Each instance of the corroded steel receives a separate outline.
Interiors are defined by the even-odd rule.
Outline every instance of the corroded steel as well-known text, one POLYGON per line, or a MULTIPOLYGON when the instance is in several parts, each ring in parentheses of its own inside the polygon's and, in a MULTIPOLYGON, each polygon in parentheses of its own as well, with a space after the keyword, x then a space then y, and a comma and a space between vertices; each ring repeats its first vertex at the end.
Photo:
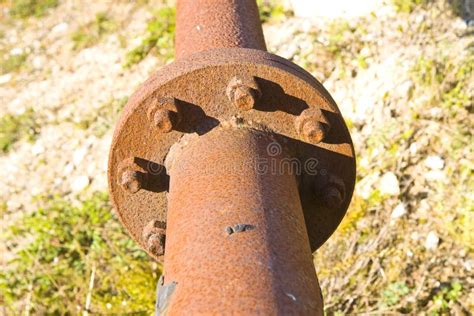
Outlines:
POLYGON ((175 282, 176 288, 169 302, 168 315, 322 315, 321 295, 312 258, 295 176, 291 169, 285 167, 285 161, 290 157, 272 134, 241 126, 217 128, 203 136, 186 139, 175 145, 167 162, 170 179, 167 230, 164 283, 175 282))
POLYGON ((255 0, 177 0, 176 23, 176 41, 175 48, 177 60, 197 52, 218 48, 230 48, 234 47, 266 50, 266 47, 257 7, 255 0))
POLYGON ((147 249, 141 237, 143 229, 148 222, 155 219, 166 222, 167 200, 166 196, 168 176, 164 164, 164 160, 171 146, 185 134, 194 133, 204 135, 223 122, 235 119, 259 129, 272 131, 285 139, 291 156, 301 161, 300 194, 311 247, 313 251, 323 244, 336 228, 343 217, 350 201, 355 179, 355 161, 351 138, 337 106, 322 85, 302 69, 282 58, 263 51, 237 48, 230 48, 198 53, 184 60, 179 60, 162 68, 146 82, 130 99, 117 125, 111 148, 109 164, 109 184, 112 200, 120 218, 136 241, 147 249), (254 108, 243 112, 229 100, 226 92, 229 82, 236 76, 244 76, 249 74, 257 78, 261 96, 254 108), (323 141, 315 144, 301 137, 295 127, 295 121, 304 110, 310 108, 321 109, 331 127, 323 141), (155 128, 153 121, 148 118, 148 109, 162 106, 162 96, 174 96, 181 119, 174 129, 167 133, 162 133, 155 128), (120 186, 120 172, 123 162, 133 163, 136 169, 145 175, 148 189, 143 189, 133 194, 120 186), (342 179, 346 187, 346 195, 338 208, 328 207, 324 201, 323 192, 332 175, 342 179))
POLYGON ((165 263, 165 277, 162 294, 157 306, 184 314, 191 312, 217 314, 253 313, 260 311, 264 314, 320 314, 322 306, 319 289, 310 254, 323 244, 335 230, 346 212, 354 188, 355 176, 355 157, 350 135, 337 106, 323 86, 307 72, 293 63, 267 52, 254 0, 177 0, 176 61, 162 68, 147 80, 129 100, 117 124, 110 151, 108 175, 111 198, 120 220, 134 239, 154 258, 165 263), (284 167, 288 172, 272 173, 272 168, 262 175, 251 164, 239 171, 217 172, 223 167, 238 167, 238 163, 252 157, 262 157, 284 167))

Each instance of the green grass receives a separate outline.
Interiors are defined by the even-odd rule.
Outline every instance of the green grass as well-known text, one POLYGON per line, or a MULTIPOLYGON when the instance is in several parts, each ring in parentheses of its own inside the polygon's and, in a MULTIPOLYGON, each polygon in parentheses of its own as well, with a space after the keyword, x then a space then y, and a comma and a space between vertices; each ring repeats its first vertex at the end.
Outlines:
POLYGON ((48 10, 55 7, 59 4, 59 0, 13 0, 10 13, 14 17, 22 18, 26 18, 31 16, 40 17, 44 15, 48 10))
POLYGON ((74 43, 74 50, 80 50, 92 46, 98 43, 104 36, 112 32, 117 29, 117 25, 105 12, 96 14, 94 21, 82 26, 72 34, 71 38, 74 43))
POLYGON ((463 108, 472 108, 474 95, 472 91, 472 75, 474 67, 474 54, 471 53, 461 60, 453 60, 450 56, 438 55, 433 58, 428 58, 423 56, 416 62, 411 71, 413 79, 424 88, 428 88, 434 91, 431 103, 435 104, 439 104, 448 109, 463 108))
POLYGON ((8 54, 4 54, 3 58, 1 59, 0 60, 0 75, 1 75, 13 72, 20 70, 25 63, 27 59, 28 55, 24 53, 22 54, 12 55, 8 54))
POLYGON ((92 314, 152 314, 155 297, 155 288, 157 279, 161 273, 161 268, 150 260, 146 254, 127 236, 113 214, 106 194, 98 193, 88 199, 82 200, 77 206, 58 197, 41 200, 43 206, 29 214, 25 215, 3 232, 11 242, 10 247, 14 256, 0 274, 0 302, 12 315, 29 312, 34 315, 62 315, 81 314, 87 309, 92 314), (90 295, 90 306, 86 304, 90 295))
POLYGON ((145 37, 143 39, 140 44, 126 54, 124 65, 126 69, 140 62, 149 54, 153 52, 162 57, 163 59, 168 60, 173 57, 174 35, 175 25, 175 8, 165 7, 155 12, 153 18, 147 24, 145 37))
POLYGON ((113 99, 108 102, 104 104, 98 109, 82 118, 82 120, 75 124, 79 129, 87 129, 91 131, 96 137, 101 137, 114 126, 116 121, 122 110, 129 98, 126 97, 118 99, 113 99))
POLYGON ((451 313, 451 307, 454 302, 458 301, 462 293, 463 287, 461 283, 457 281, 451 283, 443 284, 434 296, 432 300, 433 302, 433 307, 430 314, 433 315, 446 315, 451 313))
POLYGON ((40 127, 36 120, 36 113, 31 109, 27 109, 23 114, 17 115, 8 114, 0 118, 0 148, 1 152, 5 153, 9 151, 14 143, 20 140, 25 139, 31 141, 33 141, 38 134, 40 127))
POLYGON ((417 7, 427 4, 431 0, 392 0, 392 2, 398 12, 406 13, 410 13, 414 11, 417 7))
POLYGON ((262 23, 269 23, 267 22, 273 23, 282 21, 286 18, 293 16, 293 12, 284 6, 281 1, 277 0, 258 0, 257 3, 259 8, 259 12, 260 18, 262 23))

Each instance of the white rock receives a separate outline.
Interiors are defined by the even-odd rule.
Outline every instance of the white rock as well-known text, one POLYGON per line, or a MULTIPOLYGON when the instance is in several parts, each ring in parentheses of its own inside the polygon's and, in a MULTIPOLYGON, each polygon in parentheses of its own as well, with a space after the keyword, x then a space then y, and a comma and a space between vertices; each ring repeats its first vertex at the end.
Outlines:
POLYGON ((435 231, 430 231, 427 236, 424 245, 426 249, 433 250, 437 248, 439 243, 439 238, 435 231))
POLYGON ((387 172, 381 177, 379 185, 379 189, 382 194, 395 196, 396 195, 400 194, 399 182, 396 176, 393 172, 387 172))
POLYGON ((465 269, 469 271, 471 271, 474 265, 474 260, 468 260, 463 263, 465 264, 463 264, 465 269))
POLYGON ((444 168, 444 161, 441 157, 434 155, 430 155, 432 156, 428 156, 425 161, 425 165, 429 168, 433 170, 440 170, 444 168))
POLYGON ((412 156, 416 155, 418 151, 418 144, 415 142, 411 144, 409 148, 409 151, 412 156))
POLYGON ((76 166, 80 165, 80 164, 83 160, 87 152, 87 148, 83 147, 75 151, 73 155, 73 164, 76 166))
POLYGON ((43 145, 39 141, 37 142, 32 146, 31 150, 34 155, 38 155, 44 152, 44 150, 45 150, 43 145))
POLYGON ((401 217, 407 213, 405 205, 403 203, 399 203, 394 209, 391 214, 391 218, 394 219, 400 218, 401 217))
POLYGON ((14 48, 10 50, 10 54, 13 55, 19 55, 23 54, 23 49, 18 47, 16 48, 14 48))
POLYGON ((7 74, 0 76, 0 84, 4 84, 9 82, 12 78, 12 75, 10 74, 7 74))
POLYGON ((44 60, 42 56, 35 56, 32 61, 32 64, 35 69, 39 69, 43 68, 44 62, 44 60))
POLYGON ((64 22, 62 23, 60 23, 54 26, 51 31, 53 33, 60 33, 65 32, 68 28, 68 23, 64 22))
POLYGON ((71 186, 71 190, 76 193, 81 191, 85 189, 89 184, 89 178, 86 176, 79 176, 72 182, 71 186))

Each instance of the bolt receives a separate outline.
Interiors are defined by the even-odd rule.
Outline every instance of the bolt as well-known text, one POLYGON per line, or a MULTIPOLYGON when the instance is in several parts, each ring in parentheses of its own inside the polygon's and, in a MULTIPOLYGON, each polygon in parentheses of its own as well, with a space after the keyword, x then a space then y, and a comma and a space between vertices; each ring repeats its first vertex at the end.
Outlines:
POLYGON ((171 97, 161 97, 159 98, 152 98, 153 102, 149 109, 148 113, 148 117, 157 130, 162 133, 167 133, 173 130, 180 121, 180 116, 178 112, 176 99, 171 97))
POLYGON ((234 92, 232 101, 234 104, 236 106, 242 110, 247 111, 251 109, 255 106, 256 100, 256 95, 252 88, 245 86, 240 86, 236 88, 234 92))
POLYGON ((330 208, 335 209, 340 207, 343 201, 343 195, 339 189, 335 187, 330 187, 325 190, 323 199, 324 199, 325 204, 330 208))
POLYGON ((121 174, 120 184, 122 188, 131 193, 135 193, 139 191, 142 187, 143 178, 142 174, 138 171, 130 170, 126 170, 121 174))
POLYGON ((170 110, 164 109, 160 109, 155 112, 153 119, 153 120, 155 127, 162 133, 166 133, 170 132, 173 128, 173 124, 172 113, 170 110))
POLYGON ((326 129, 325 125, 320 122, 316 121, 308 121, 304 123, 302 130, 302 134, 304 138, 312 143, 319 143, 325 138, 326 134, 326 129))
POLYGON ((157 220, 151 220, 145 227, 143 231, 143 238, 147 248, 149 252, 156 256, 160 256, 164 254, 166 234, 165 233, 165 223, 157 220))
POLYGON ((233 77, 230 81, 226 92, 229 99, 235 106, 242 110, 247 111, 253 108, 256 104, 261 94, 258 85, 253 77, 245 79, 248 84, 244 83, 243 80, 237 77, 233 77))
POLYGON ((156 256, 160 256, 164 254, 165 246, 165 234, 161 233, 156 233, 158 234, 153 234, 148 238, 146 246, 149 251, 156 256))
POLYGON ((303 111, 295 120, 295 126, 298 133, 305 140, 314 144, 321 143, 327 135, 330 126, 326 118, 322 112, 319 108, 310 108, 303 111))

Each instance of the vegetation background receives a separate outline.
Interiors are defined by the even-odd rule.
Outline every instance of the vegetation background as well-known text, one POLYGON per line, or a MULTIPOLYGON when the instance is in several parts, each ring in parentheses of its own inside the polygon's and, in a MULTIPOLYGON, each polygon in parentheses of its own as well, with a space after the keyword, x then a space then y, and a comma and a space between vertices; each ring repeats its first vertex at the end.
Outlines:
MULTIPOLYGON (((289 3, 273 0, 260 0, 259 5, 269 51, 289 59, 312 72, 334 96, 350 128, 358 158, 357 186, 349 211, 336 233, 313 257, 325 299, 325 310, 328 315, 364 314, 469 315, 474 311, 474 185, 473 104, 474 82, 474 0, 386 0, 382 7, 365 16, 311 19, 295 16, 289 3)), ((149 259, 125 233, 111 209, 107 195, 106 170, 107 154, 115 122, 129 96, 150 74, 173 59, 174 3, 159 0, 115 1, 33 0, 0 0, 0 314, 10 315, 73 314, 152 314, 157 280, 162 267, 149 259)))

